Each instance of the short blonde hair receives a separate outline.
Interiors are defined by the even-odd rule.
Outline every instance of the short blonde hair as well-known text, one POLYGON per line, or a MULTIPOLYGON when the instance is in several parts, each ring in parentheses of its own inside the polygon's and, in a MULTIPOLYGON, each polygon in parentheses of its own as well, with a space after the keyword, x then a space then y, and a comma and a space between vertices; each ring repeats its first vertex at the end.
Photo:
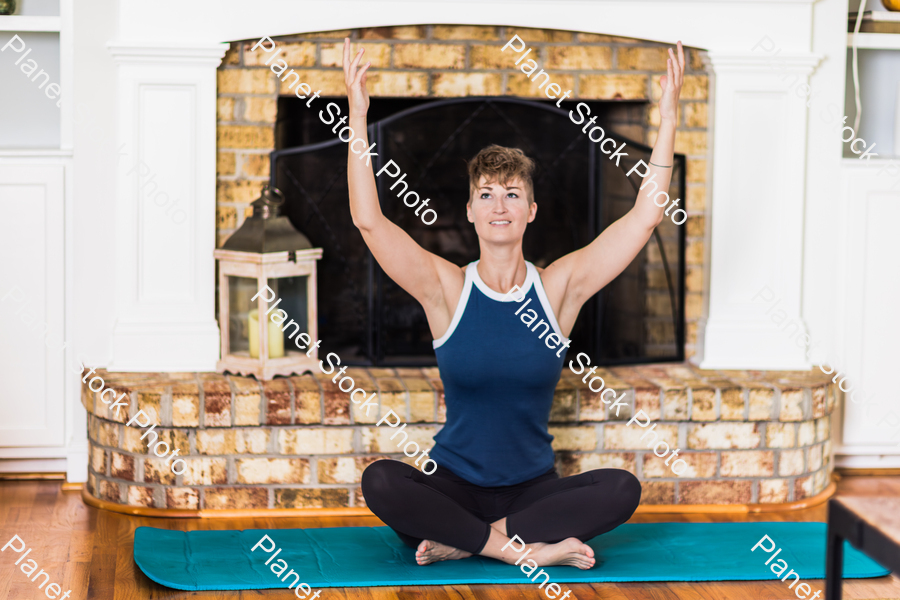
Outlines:
POLYGON ((498 145, 490 145, 479 152, 468 164, 468 171, 470 182, 470 199, 478 189, 481 176, 485 176, 487 183, 496 182, 505 187, 512 179, 517 178, 521 179, 528 195, 530 205, 534 200, 532 176, 535 166, 534 162, 520 149, 503 147, 498 145))

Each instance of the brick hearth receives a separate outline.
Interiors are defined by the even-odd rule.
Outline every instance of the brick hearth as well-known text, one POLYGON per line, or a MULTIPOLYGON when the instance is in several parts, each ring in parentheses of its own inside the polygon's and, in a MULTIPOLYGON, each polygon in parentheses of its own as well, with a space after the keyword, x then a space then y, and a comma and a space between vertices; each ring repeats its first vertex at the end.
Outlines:
MULTIPOLYGON (((98 370, 107 387, 128 395, 129 411, 116 418, 96 393, 83 386, 82 401, 89 413, 90 466, 87 492, 98 499, 125 505, 180 509, 365 507, 359 487, 360 474, 370 462, 387 457, 411 462, 388 439, 391 429, 373 426, 379 416, 365 417, 325 375, 279 378, 269 382, 212 373, 110 373, 98 370), (145 430, 124 423, 142 409, 171 448, 178 448, 188 467, 182 475, 174 475, 161 460, 147 454, 147 443, 139 439, 145 430)), ((629 409, 618 417, 566 367, 554 398, 550 426, 560 474, 569 475, 596 468, 615 467, 633 471, 642 482, 644 504, 765 504, 795 501, 813 496, 827 487, 832 470, 831 421, 838 390, 818 369, 806 372, 701 371, 685 363, 613 368, 596 372, 618 393, 625 391, 629 409), (689 469, 677 477, 638 439, 644 430, 624 424, 638 408, 648 414, 670 446, 677 446, 689 469)), ((417 369, 351 369, 347 372, 363 388, 378 391, 379 411, 391 409, 409 424, 410 438, 430 448, 431 438, 446 422, 443 390, 437 368, 417 369)))

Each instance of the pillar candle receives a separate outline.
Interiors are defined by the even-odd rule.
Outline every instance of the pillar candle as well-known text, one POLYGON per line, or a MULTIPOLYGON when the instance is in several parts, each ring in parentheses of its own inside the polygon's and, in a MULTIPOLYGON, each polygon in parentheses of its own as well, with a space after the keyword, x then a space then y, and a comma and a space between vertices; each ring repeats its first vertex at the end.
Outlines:
MULTIPOLYGON (((277 314, 273 311, 269 316, 268 323, 268 350, 269 358, 280 358, 284 356, 284 346, 283 333, 278 323, 274 322, 271 317, 277 314)), ((248 318, 249 350, 251 358, 259 358, 259 334, 258 309, 254 309, 249 312, 248 318)))

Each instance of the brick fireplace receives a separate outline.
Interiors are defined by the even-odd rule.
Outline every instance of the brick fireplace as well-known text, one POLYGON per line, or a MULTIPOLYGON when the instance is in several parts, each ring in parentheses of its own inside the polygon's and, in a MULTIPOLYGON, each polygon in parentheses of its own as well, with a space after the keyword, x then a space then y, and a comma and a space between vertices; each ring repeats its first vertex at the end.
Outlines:
MULTIPOLYGON (((443 25, 368 28, 274 37, 288 66, 321 91, 324 97, 345 95, 340 55, 344 36, 365 47, 367 59, 374 62, 367 86, 372 98, 435 98, 508 95, 539 100, 544 94, 514 65, 509 52, 501 53, 502 45, 515 34, 527 41, 540 63, 564 89, 573 89, 573 100, 620 102, 611 109, 611 123, 620 135, 653 146, 658 119, 659 78, 665 73, 667 45, 627 38, 555 30, 443 25)), ((277 120, 279 94, 294 95, 263 62, 269 57, 261 49, 251 51, 255 41, 232 43, 218 72, 217 127, 217 246, 221 245, 251 212, 250 205, 269 178, 269 154, 279 146, 277 120)), ((685 285, 685 357, 690 358, 696 351, 697 329, 702 310, 702 278, 704 253, 707 146, 708 78, 702 63, 702 51, 687 48, 688 65, 681 97, 675 152, 687 155, 685 202, 688 210, 685 285)), ((661 318, 645 331, 647 344, 660 343, 672 335, 665 275, 658 249, 651 241, 646 272, 647 308, 661 318)), ((677 238, 669 233, 664 242, 667 256, 677 256, 677 238)))
MULTIPOLYGON (((89 414, 90 465, 86 495, 113 505, 185 511, 240 509, 364 508, 358 480, 365 465, 384 456, 409 461, 388 442, 389 432, 373 427, 377 417, 364 418, 330 380, 317 373, 265 382, 210 373, 111 373, 99 371, 108 386, 129 395, 130 414, 116 418, 99 399, 99 393, 82 388, 82 402, 89 414), (165 440, 180 450, 189 468, 176 476, 140 442, 141 431, 123 424, 140 409, 150 416, 165 440)), ((838 392, 828 379, 816 372, 713 371, 672 363, 603 369, 599 373, 617 393, 626 392, 629 414, 611 415, 596 395, 566 367, 555 395, 551 423, 558 468, 563 476, 605 466, 629 469, 642 480, 644 505, 772 505, 806 500, 827 490, 832 470, 831 423, 838 392), (641 430, 624 424, 639 409, 649 415, 670 447, 679 447, 689 469, 675 477, 639 438, 641 430)), ((431 98, 510 95, 536 99, 540 92, 499 49, 517 33, 538 54, 541 65, 577 100, 621 101, 612 121, 618 133, 651 146, 655 142, 659 77, 665 73, 665 45, 631 38, 556 30, 458 25, 417 25, 332 31, 275 37, 289 66, 328 97, 344 95, 340 50, 343 37, 363 43, 374 66, 367 85, 373 98, 431 98)), ((279 82, 249 42, 232 42, 217 72, 216 121, 216 247, 220 247, 250 213, 249 205, 269 178, 269 154, 279 146, 278 114, 279 82)), ((675 151, 686 155, 686 357, 698 351, 698 330, 703 310, 703 272, 709 270, 706 223, 709 82, 702 51, 686 47, 688 61, 675 151)), ((409 423, 410 437, 426 445, 444 422, 443 390, 437 368, 350 369, 349 374, 378 393, 380 411, 393 410, 409 423)), ((648 304, 662 298, 666 287, 659 256, 651 246, 646 278, 648 304)), ((660 330, 649 329, 646 335, 662 337, 660 330)))

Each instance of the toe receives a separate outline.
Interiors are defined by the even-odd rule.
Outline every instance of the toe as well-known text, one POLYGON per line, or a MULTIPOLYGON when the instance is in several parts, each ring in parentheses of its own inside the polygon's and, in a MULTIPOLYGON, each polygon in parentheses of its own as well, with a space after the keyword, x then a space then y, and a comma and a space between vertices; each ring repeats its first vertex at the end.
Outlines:
POLYGON ((594 563, 594 561, 586 559, 578 560, 578 564, 579 568, 584 569, 588 569, 592 567, 594 563))

